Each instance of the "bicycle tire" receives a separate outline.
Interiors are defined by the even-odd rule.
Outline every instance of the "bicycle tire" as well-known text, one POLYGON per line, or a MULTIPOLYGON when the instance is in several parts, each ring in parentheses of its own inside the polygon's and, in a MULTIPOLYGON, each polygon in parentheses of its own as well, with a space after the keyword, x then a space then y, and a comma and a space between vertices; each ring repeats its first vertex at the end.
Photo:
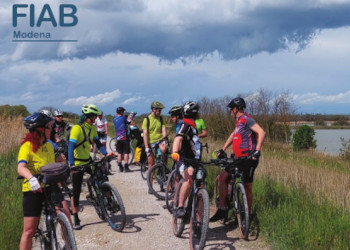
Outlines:
POLYGON ((116 150, 116 143, 117 141, 115 137, 113 138, 111 138, 109 144, 110 150, 114 152, 118 152, 116 150))
POLYGON ((90 183, 90 180, 88 180, 88 186, 89 196, 86 197, 89 202, 91 202, 94 207, 97 214, 101 220, 105 220, 105 215, 103 211, 101 202, 98 194, 96 190, 96 187, 90 183))
POLYGON ((209 223, 209 197, 206 189, 200 188, 194 197, 193 201, 195 205, 192 214, 190 224, 190 250, 202 250, 205 246, 207 234, 209 223))
POLYGON ((172 222, 172 226, 173 234, 177 237, 181 237, 182 234, 185 226, 185 218, 177 218, 176 213, 179 201, 179 195, 181 187, 183 184, 184 180, 182 179, 181 179, 175 191, 173 207, 172 212, 173 210, 172 222))
POLYGON ((244 186, 242 183, 238 183, 236 187, 237 187, 236 202, 237 200, 237 211, 236 211, 239 229, 242 237, 245 241, 246 240, 248 239, 249 229, 249 211, 248 207, 247 198, 244 186))
POLYGON ((141 176, 143 180, 147 180, 148 170, 149 166, 148 168, 148 162, 146 159, 145 161, 141 163, 140 168, 141 176))
POLYGON ((171 171, 168 167, 161 163, 160 163, 153 165, 149 171, 148 170, 147 181, 148 187, 149 189, 158 199, 165 200, 165 191, 168 178, 169 175, 171 171))
POLYGON ((170 174, 166 185, 165 196, 165 200, 166 206, 169 212, 172 213, 172 207, 170 203, 173 199, 175 194, 175 179, 177 176, 177 172, 175 168, 170 174))
POLYGON ((125 208, 121 197, 117 189, 114 185, 109 182, 105 182, 102 184, 102 188, 104 212, 106 220, 109 224, 113 230, 120 232, 124 229, 126 221, 126 219, 125 208), (106 197, 106 193, 110 191, 111 195, 110 197, 106 197))
POLYGON ((50 229, 52 230, 51 237, 51 244, 52 250, 60 250, 62 249, 75 250, 78 248, 77 247, 73 230, 71 225, 66 215, 62 212, 61 212, 59 213, 58 213, 55 221, 54 222, 54 227, 50 229))

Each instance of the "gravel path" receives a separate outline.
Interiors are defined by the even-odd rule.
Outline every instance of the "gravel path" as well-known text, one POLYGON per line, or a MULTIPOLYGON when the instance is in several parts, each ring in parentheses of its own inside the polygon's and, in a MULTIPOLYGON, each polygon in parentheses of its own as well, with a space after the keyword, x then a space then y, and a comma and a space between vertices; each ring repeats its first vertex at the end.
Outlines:
MULTIPOLYGON (((85 199, 87 192, 85 187, 81 195, 81 203, 83 206, 83 210, 80 214, 81 221, 83 228, 75 232, 78 248, 86 250, 106 249, 155 250, 166 249, 168 250, 189 249, 189 240, 188 225, 185 229, 182 238, 178 238, 173 235, 171 227, 171 216, 167 210, 163 208, 164 201, 157 200, 155 196, 148 194, 147 183, 141 178, 140 171, 140 167, 133 165, 129 167, 134 172, 126 173, 121 173, 117 172, 117 166, 114 160, 112 166, 113 175, 109 177, 111 183, 115 185, 122 197, 125 206, 127 217, 126 227, 122 233, 115 232, 109 227, 107 223, 100 220, 96 214, 94 209, 85 199)), ((267 245, 259 239, 251 239, 247 241, 240 239, 237 230, 232 230, 234 226, 225 226, 218 223, 210 223, 205 249, 268 249, 267 245)))

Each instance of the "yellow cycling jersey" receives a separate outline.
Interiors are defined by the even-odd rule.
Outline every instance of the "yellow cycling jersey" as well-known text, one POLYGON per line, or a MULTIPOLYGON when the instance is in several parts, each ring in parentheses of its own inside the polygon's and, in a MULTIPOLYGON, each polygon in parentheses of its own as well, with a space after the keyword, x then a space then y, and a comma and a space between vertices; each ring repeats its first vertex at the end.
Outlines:
POLYGON ((90 149, 91 143, 89 142, 92 142, 94 138, 98 136, 97 133, 96 127, 94 125, 90 125, 86 122, 84 122, 82 126, 78 125, 74 125, 70 133, 70 137, 69 141, 75 142, 76 146, 82 142, 84 141, 84 143, 83 143, 74 149, 74 165, 76 166, 80 166, 88 163, 88 162, 90 158, 90 149), (85 133, 85 136, 89 138, 84 138, 84 133, 82 129, 84 129, 85 133))
MULTIPOLYGON (((23 162, 27 164, 27 167, 33 175, 36 174, 40 174, 41 172, 40 168, 45 165, 49 163, 54 163, 55 161, 54 149, 51 143, 47 142, 39 148, 37 152, 33 153, 31 142, 27 141, 20 148, 18 156, 18 163, 22 163, 23 162)), ((25 192, 31 191, 30 185, 27 179, 24 179, 22 186, 22 191, 25 192)), ((44 183, 41 183, 41 186, 44 187, 44 183)))
MULTIPOLYGON (((162 139, 162 128, 166 126, 165 125, 164 122, 162 125, 161 120, 161 118, 159 117, 154 116, 153 113, 148 116, 149 120, 149 124, 147 124, 147 118, 144 119, 142 124, 142 128, 143 130, 147 130, 148 128, 148 143, 152 144, 162 139)), ((163 117, 162 120, 164 120, 163 117)))

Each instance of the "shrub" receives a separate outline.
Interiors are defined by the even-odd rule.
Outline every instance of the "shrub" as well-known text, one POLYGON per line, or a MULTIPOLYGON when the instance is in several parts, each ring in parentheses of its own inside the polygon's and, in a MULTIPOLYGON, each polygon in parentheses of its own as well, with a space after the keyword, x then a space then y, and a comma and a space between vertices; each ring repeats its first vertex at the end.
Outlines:
POLYGON ((301 125, 296 131, 293 137, 293 150, 297 151, 310 149, 311 148, 316 148, 316 140, 314 140, 314 137, 315 133, 314 129, 307 125, 301 125))
POLYGON ((342 148, 340 150, 340 154, 339 154, 342 159, 346 160, 350 160, 350 140, 346 141, 342 136, 340 139, 341 140, 342 148))

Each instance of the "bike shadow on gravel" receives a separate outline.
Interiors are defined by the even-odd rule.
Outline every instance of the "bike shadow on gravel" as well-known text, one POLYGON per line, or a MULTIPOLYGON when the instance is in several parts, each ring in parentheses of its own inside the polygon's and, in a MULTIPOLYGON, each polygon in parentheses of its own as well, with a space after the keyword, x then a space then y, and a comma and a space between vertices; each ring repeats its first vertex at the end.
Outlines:
POLYGON ((126 224, 123 230, 123 233, 137 233, 141 231, 142 231, 142 227, 138 225, 155 219, 153 218, 160 215, 158 214, 160 213, 152 213, 150 214, 126 214, 126 224))
MULTIPOLYGON (((224 224, 219 222, 215 223, 210 223, 207 234, 206 247, 210 247, 207 249, 237 249, 232 245, 236 242, 242 240, 240 233, 238 231, 238 224, 237 220, 230 220, 224 224), (238 233, 231 233, 235 230, 238 233)), ((249 236, 247 241, 255 241, 258 239, 260 230, 258 217, 255 217, 252 221, 250 227, 250 231, 249 236)))

